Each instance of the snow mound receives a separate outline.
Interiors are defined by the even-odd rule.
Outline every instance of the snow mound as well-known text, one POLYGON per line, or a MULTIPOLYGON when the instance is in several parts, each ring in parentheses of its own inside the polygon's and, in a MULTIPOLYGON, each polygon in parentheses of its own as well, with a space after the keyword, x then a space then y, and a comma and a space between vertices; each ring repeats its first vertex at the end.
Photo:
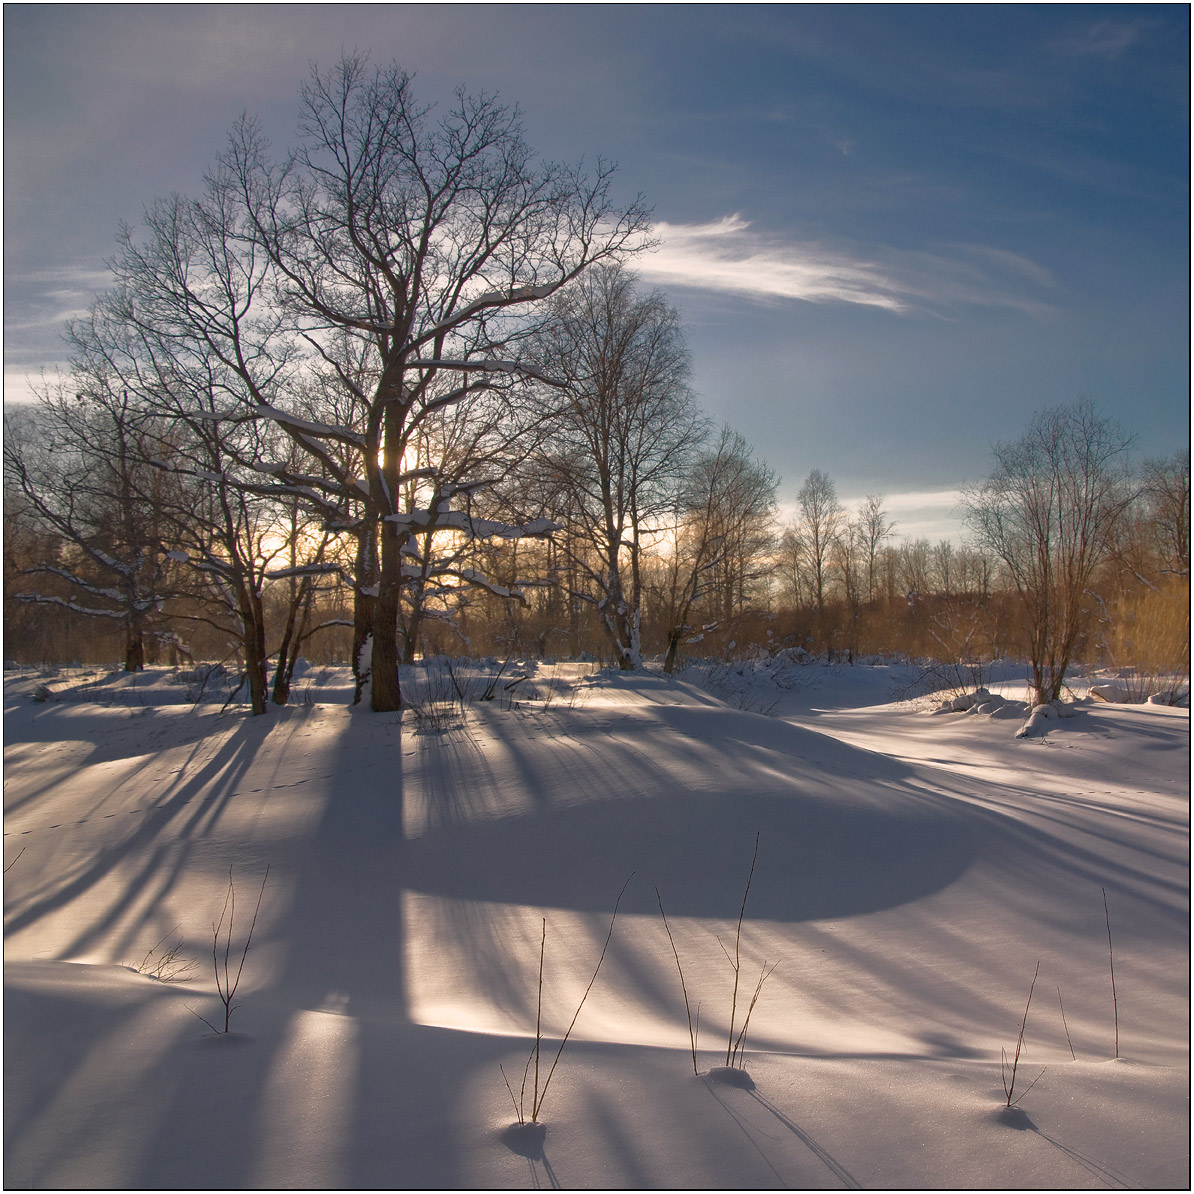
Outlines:
POLYGON ((1016 733, 1016 738, 1027 738, 1043 736, 1051 728, 1047 723, 1062 719, 1071 718, 1076 714, 1072 705, 1055 699, 1051 702, 1039 704, 1033 707, 1027 719, 1016 733))
POLYGON ((998 694, 993 694, 983 686, 970 693, 962 693, 942 701, 932 712, 933 714, 960 713, 996 718, 1014 718, 1024 716, 1026 708, 1024 702, 1008 699, 998 694))

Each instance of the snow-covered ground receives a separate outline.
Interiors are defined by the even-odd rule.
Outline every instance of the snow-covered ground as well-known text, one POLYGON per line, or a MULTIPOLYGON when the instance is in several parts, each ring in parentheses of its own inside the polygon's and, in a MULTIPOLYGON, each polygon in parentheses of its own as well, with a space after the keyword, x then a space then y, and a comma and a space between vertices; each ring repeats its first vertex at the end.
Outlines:
POLYGON ((910 677, 894 667, 804 668, 782 676, 611 676, 563 666, 422 723, 348 708, 347 674, 312 670, 296 686, 296 704, 258 719, 198 697, 198 688, 164 672, 91 688, 88 701, 62 699, 78 679, 52 680, 9 672, 5 692, 5 1186, 9 1188, 978 1187, 1189 1187, 1189 709, 1085 703, 1035 737, 1017 738, 1015 718, 931 712, 891 696, 910 677), (268 864, 269 872, 228 1035, 214 1034, 197 1017, 224 1024, 212 971, 212 927, 235 880, 232 977, 268 864), (541 1020, 540 1087, 600 958, 619 891, 630 875, 603 962, 542 1101, 546 1135, 509 1134, 526 1065, 541 1020), (751 1016, 742 1083, 723 1082, 736 947, 741 955, 738 1026, 764 965, 773 967, 751 1016), (147 975, 177 939, 198 968, 174 984, 147 975), (1011 1110, 1006 1109, 1000 1053, 1014 1054, 1035 972, 1011 1110), (699 1037, 695 1077, 681 981, 657 902, 663 901, 699 1037), (736 932, 757 833, 758 852, 739 940, 736 932))

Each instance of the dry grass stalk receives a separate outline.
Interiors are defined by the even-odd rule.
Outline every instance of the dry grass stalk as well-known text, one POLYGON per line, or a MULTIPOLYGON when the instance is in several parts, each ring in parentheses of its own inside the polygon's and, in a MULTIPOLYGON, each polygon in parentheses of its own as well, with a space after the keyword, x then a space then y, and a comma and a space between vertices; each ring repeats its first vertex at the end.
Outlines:
POLYGON ((656 887, 657 899, 664 925, 677 966, 682 988, 687 1018, 694 1076, 698 1075, 696 1041, 693 1024, 693 1019, 680 960, 678 954, 663 907, 659 891, 656 887))
POLYGON ((1039 971, 1039 960, 1038 960, 1029 993, 1010 1070, 1010 1082, 1008 1071, 1006 1050, 1002 1050, 1001 1075, 1006 1098, 1005 1106, 1009 1108, 1014 1107, 1033 1087, 1046 1070, 1044 1068, 1019 1096, 1013 1098, 1019 1060, 1022 1050, 1027 1018, 1035 985, 1039 971))
POLYGON ((1114 958, 1107 900, 1105 888, 1102 889, 1105 912, 1105 918, 1109 949, 1109 961, 1113 1006, 1115 1049, 1115 1058, 1118 1059, 1120 1055, 1119 1048, 1118 1018, 1117 1000, 1114 970, 1114 958))

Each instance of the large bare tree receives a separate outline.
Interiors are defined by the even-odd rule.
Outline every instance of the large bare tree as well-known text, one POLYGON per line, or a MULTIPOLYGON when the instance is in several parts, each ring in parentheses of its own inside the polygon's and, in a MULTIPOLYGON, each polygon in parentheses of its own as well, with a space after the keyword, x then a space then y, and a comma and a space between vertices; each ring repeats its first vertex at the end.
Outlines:
MULTIPOLYGON (((649 217, 639 201, 619 205, 610 194, 612 167, 600 161, 590 177, 581 168, 538 162, 524 140, 519 114, 491 96, 460 93, 438 118, 414 99, 410 77, 395 65, 371 70, 360 56, 346 56, 330 72, 315 72, 303 88, 298 146, 284 161, 273 161, 254 123, 241 122, 222 161, 220 179, 235 190, 247 219, 245 233, 274 268, 277 304, 290 315, 324 372, 350 395, 358 414, 350 433, 359 453, 360 477, 345 479, 345 490, 364 497, 367 518, 379 527, 378 572, 372 631, 372 705, 377 711, 400 708, 398 628, 404 559, 412 535, 441 526, 463 526, 445 502, 420 514, 399 508, 407 455, 423 422, 446 407, 498 392, 517 404, 525 375, 518 348, 528 329, 525 315, 597 261, 618 257, 642 244, 649 217)), ((345 442, 342 427, 295 421, 289 412, 262 400, 259 413, 276 420, 328 468, 327 444, 345 442)))

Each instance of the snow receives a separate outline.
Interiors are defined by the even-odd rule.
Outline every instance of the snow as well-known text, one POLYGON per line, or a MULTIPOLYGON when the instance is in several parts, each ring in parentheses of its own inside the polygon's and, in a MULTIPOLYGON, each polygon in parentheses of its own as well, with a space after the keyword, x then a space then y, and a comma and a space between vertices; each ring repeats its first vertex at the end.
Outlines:
MULTIPOLYGON (((705 666, 675 678, 520 664, 527 681, 444 717, 437 733, 349 704, 348 669, 308 669, 290 707, 253 719, 213 689, 196 702, 194 677, 162 671, 128 678, 7 672, 5 694, 5 1186, 12 1188, 503 1188, 510 1187, 1183 1188, 1189 1185, 1189 709, 1080 700, 1033 737, 1016 738, 1019 721, 892 699, 911 674, 897 667, 705 666), (228 1037, 213 1035, 194 1014, 223 1023, 211 969, 212 932, 234 873, 240 943, 267 865, 270 870, 228 1037), (632 871, 602 966, 550 1083, 539 1126, 519 1129, 500 1065, 517 1093, 536 1031, 540 942, 546 921, 541 1019, 544 1072, 591 981, 619 891, 632 871), (725 1073, 736 930, 756 832, 760 846, 742 924, 738 1024, 763 966, 776 965, 753 1010, 743 1072, 725 1073), (156 943, 181 937, 199 972, 176 984, 132 970, 156 943), (1015 1093, 1042 1077, 1009 1112, 1000 1073, 1001 1049, 1012 1055, 1038 960, 1015 1093), (657 907, 659 889, 700 1033, 695 1077, 679 974, 657 907), (1120 1056, 1116 1059, 1104 892, 1113 941, 1120 1056)), ((992 707, 1028 697, 1011 674, 987 681, 992 707)), ((426 668, 403 678, 426 701, 444 690, 426 668)))

